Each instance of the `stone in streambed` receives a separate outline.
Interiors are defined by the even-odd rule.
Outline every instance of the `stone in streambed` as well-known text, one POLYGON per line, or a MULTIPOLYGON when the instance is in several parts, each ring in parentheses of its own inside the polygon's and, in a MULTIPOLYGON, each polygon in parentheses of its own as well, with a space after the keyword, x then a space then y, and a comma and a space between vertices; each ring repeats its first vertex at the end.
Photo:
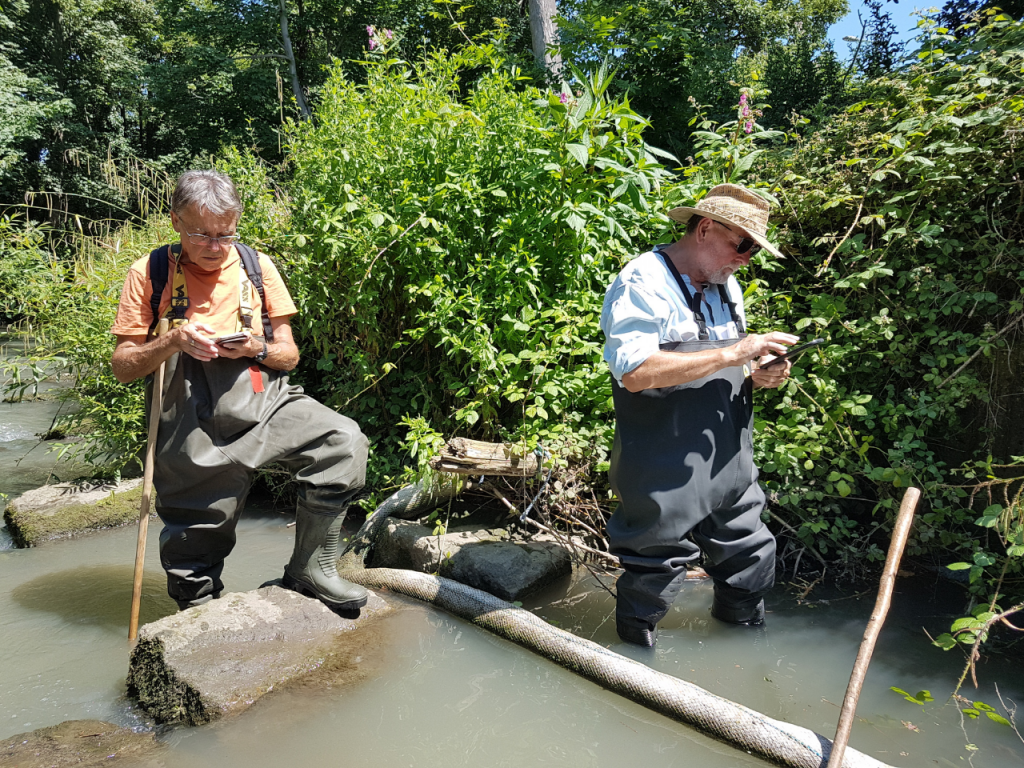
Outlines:
POLYGON ((136 758, 158 747, 153 733, 140 733, 105 722, 90 720, 77 720, 17 735, 0 742, 0 765, 4 768, 63 768, 74 765, 78 768, 114 764, 123 758, 136 758))
POLYGON ((22 548, 36 546, 46 541, 73 536, 100 529, 122 526, 138 519, 142 493, 142 479, 137 478, 114 483, 61 483, 32 490, 9 502, 4 512, 4 518, 15 545, 22 548))
POLYGON ((254 591, 231 594, 140 627, 138 642, 131 655, 127 684, 128 695, 158 722, 197 725, 243 710, 277 686, 319 675, 331 684, 361 678, 371 666, 367 654, 385 645, 370 624, 392 609, 373 592, 357 619, 343 618, 320 602, 277 586, 266 586, 254 591))
POLYGON ((485 591, 508 601, 518 600, 552 582, 571 574, 571 556, 565 548, 553 541, 512 542, 507 540, 507 533, 502 530, 453 531, 439 536, 432 534, 432 529, 409 521, 389 520, 374 546, 371 563, 373 567, 401 568, 427 573, 435 573, 485 591))

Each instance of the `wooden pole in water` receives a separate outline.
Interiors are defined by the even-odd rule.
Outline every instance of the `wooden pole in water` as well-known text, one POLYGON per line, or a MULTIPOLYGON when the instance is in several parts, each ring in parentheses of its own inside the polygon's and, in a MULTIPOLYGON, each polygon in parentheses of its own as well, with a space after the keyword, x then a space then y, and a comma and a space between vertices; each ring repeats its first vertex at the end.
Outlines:
POLYGON ((851 732, 858 700, 874 648, 889 608, 899 564, 910 530, 915 510, 921 494, 919 489, 910 486, 906 492, 900 508, 887 557, 874 610, 866 628, 845 696, 827 768, 840 768, 851 732))
MULTIPOLYGON (((162 405, 163 384, 166 360, 159 365, 155 374, 149 418, 147 446, 144 469, 144 477, 140 511, 129 630, 129 641, 133 643, 137 639, 144 565, 152 494, 156 441, 162 405)), ((168 319, 161 318, 157 332, 158 336, 166 333, 168 329, 168 319)))

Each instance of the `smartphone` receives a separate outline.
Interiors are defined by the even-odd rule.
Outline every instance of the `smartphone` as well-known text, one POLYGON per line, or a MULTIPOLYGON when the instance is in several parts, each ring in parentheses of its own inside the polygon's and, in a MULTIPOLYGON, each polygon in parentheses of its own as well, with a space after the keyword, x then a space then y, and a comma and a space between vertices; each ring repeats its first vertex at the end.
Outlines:
POLYGON ((817 338, 808 342, 791 347, 785 353, 766 363, 759 366, 762 368, 767 368, 784 362, 788 360, 794 361, 805 352, 814 347, 824 344, 825 340, 822 338, 817 338))
POLYGON ((245 340, 247 336, 247 334, 243 332, 239 332, 215 338, 214 342, 219 345, 228 344, 245 340))

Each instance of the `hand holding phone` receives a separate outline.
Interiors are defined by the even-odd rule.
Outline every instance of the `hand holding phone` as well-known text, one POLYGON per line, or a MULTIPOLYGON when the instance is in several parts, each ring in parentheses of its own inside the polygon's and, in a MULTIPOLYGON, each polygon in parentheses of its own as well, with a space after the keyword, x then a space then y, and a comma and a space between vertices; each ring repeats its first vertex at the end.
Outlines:
POLYGON ((239 332, 230 334, 216 338, 214 341, 217 345, 223 345, 243 341, 247 338, 247 334, 244 332, 239 332))
POLYGON ((811 348, 824 344, 825 340, 822 338, 817 338, 808 342, 791 347, 783 354, 759 366, 761 368, 767 368, 788 361, 794 361, 811 348))

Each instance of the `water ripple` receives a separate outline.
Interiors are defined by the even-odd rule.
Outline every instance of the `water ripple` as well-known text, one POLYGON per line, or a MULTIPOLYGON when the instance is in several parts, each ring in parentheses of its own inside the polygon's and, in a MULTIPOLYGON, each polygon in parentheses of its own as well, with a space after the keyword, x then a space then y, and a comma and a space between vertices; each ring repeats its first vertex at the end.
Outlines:
POLYGON ((0 443, 28 439, 35 436, 32 431, 21 426, 13 424, 8 424, 0 423, 0 443))

